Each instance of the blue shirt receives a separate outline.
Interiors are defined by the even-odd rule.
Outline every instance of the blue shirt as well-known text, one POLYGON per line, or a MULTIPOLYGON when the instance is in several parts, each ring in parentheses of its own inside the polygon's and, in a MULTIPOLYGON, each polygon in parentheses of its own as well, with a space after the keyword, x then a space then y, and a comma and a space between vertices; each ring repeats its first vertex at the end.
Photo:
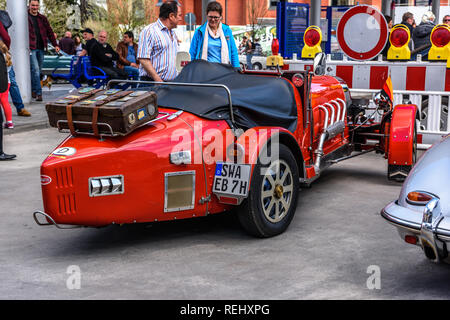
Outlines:
POLYGON ((136 54, 134 48, 134 47, 135 46, 132 45, 128 46, 128 51, 127 60, 132 63, 136 63, 136 54))
POLYGON ((208 54, 207 59, 210 63, 211 62, 221 63, 221 47, 222 45, 220 37, 215 39, 208 34, 208 54))

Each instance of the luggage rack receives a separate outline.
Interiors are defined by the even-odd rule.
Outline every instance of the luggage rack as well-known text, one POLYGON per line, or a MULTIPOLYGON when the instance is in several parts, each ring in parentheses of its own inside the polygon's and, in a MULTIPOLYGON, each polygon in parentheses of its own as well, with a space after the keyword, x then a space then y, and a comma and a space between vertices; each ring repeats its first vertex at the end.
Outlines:
MULTIPOLYGON (((106 137, 111 137, 124 136, 127 134, 122 134, 114 133, 112 128, 108 123, 98 122, 97 125, 99 128, 102 127, 107 129, 108 133, 100 133, 99 129, 99 138, 106 137)), ((150 123, 169 117, 172 113, 164 112, 160 112, 156 118, 144 123, 138 127, 141 127, 150 123)), ((68 124, 68 120, 57 120, 57 128, 60 133, 71 133, 70 129, 61 127, 62 124, 68 124)), ((74 128, 77 124, 80 125, 87 125, 92 126, 92 121, 72 121, 74 128)), ((75 129, 76 134, 88 135, 97 136, 92 132, 80 131, 75 129)))
POLYGON ((135 80, 126 80, 112 79, 107 84, 106 89, 110 89, 112 84, 147 84, 169 86, 178 86, 193 87, 216 88, 220 88, 225 90, 227 95, 229 107, 231 125, 231 129, 235 131, 237 127, 235 122, 232 102, 231 93, 230 89, 225 85, 221 84, 195 83, 168 82, 145 81, 135 80))

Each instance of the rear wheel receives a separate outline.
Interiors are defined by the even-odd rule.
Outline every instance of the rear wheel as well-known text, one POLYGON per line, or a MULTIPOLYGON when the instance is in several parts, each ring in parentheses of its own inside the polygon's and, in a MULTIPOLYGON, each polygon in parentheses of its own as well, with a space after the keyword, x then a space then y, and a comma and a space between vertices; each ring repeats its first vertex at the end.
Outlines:
POLYGON ((388 164, 388 179, 391 180, 399 182, 403 182, 406 178, 409 173, 416 162, 417 160, 417 126, 415 122, 414 127, 414 134, 413 139, 412 150, 411 165, 406 165, 388 164))
POLYGON ((262 70, 263 68, 261 63, 257 62, 252 64, 253 66, 253 70, 262 70))
POLYGON ((238 214, 239 220, 244 229, 250 234, 254 236, 263 238, 275 236, 285 231, 294 217, 297 203, 299 187, 299 177, 297 164, 291 151, 285 145, 279 145, 279 157, 270 156, 270 162, 266 165, 261 164, 260 159, 255 166, 252 177, 252 182, 248 197, 238 209, 238 214))

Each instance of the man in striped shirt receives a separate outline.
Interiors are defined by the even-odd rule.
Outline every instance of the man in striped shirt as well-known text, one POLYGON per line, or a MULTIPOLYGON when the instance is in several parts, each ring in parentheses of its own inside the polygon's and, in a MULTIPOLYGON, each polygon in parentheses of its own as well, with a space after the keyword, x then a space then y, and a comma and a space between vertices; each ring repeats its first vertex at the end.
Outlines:
POLYGON ((140 34, 138 48, 138 58, 140 62, 140 72, 141 80, 148 81, 171 81, 177 76, 176 63, 177 48, 178 44, 177 37, 173 29, 176 28, 181 19, 181 10, 178 10, 178 5, 177 1, 166 1, 160 8, 159 19, 154 23, 144 28, 140 34))

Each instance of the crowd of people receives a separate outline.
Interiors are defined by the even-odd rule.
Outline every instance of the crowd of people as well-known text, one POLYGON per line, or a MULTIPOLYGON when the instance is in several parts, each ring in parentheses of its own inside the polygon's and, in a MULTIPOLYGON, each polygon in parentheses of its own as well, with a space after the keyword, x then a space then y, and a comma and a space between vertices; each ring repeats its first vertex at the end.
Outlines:
MULTIPOLYGON (((133 32, 129 31, 125 32, 122 39, 114 49, 108 42, 108 35, 106 31, 99 31, 96 39, 93 30, 86 28, 82 31, 84 44, 78 36, 73 37, 70 31, 65 32, 64 36, 58 40, 56 35, 53 31, 47 18, 39 12, 40 4, 39 0, 30 0, 28 12, 30 59, 32 98, 38 101, 42 101, 41 76, 45 50, 50 42, 58 53, 62 51, 70 55, 89 56, 92 66, 102 69, 110 79, 139 79, 143 81, 171 81, 177 76, 176 59, 179 42, 174 30, 182 19, 182 14, 177 1, 171 0, 165 2, 161 5, 158 20, 143 29, 139 37, 139 43, 135 41, 133 32)), ((190 48, 191 60, 202 59, 212 62, 231 64, 234 68, 239 66, 238 50, 230 28, 222 22, 223 7, 216 0, 208 3, 206 10, 207 21, 195 31, 190 48)), ((25 109, 15 78, 12 59, 9 50, 11 39, 5 26, 0 22, 0 49, 2 53, 0 61, 0 77, 3 69, 7 74, 8 87, 4 90, 0 89, 0 98, 6 119, 5 128, 13 128, 11 109, 8 100, 9 93, 19 116, 31 116, 30 112, 25 109)), ((3 153, 2 142, 3 118, 0 118, 0 160, 14 159, 16 156, 3 153)))
MULTIPOLYGON (((411 51, 411 59, 416 60, 418 54, 422 55, 422 60, 424 61, 428 60, 428 53, 431 47, 430 35, 433 29, 436 25, 436 17, 431 11, 427 11, 422 17, 421 22, 417 26, 413 13, 407 12, 403 14, 401 24, 405 25, 409 29, 410 33, 410 41, 408 44, 409 48, 411 51)), ((389 33, 394 25, 391 16, 385 16, 388 25, 389 33)), ((450 26, 450 15, 445 15, 442 20, 442 23, 450 26)), ((390 45, 388 42, 382 53, 385 58, 386 56, 390 45)))

